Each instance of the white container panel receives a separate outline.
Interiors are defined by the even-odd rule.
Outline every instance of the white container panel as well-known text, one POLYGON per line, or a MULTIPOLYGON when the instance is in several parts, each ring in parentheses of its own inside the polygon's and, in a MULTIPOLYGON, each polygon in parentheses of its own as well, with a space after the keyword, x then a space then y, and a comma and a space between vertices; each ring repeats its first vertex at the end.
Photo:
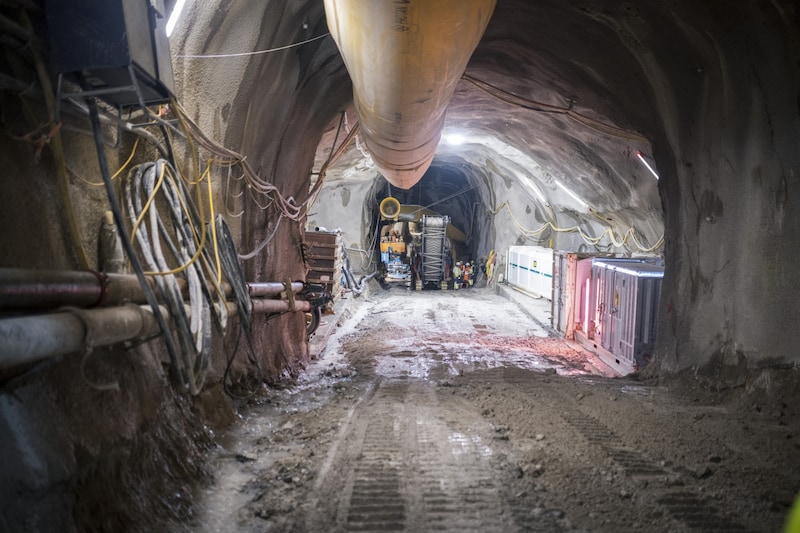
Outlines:
POLYGON ((508 257, 507 277, 508 283, 523 291, 527 292, 535 296, 551 300, 553 296, 553 250, 548 248, 531 246, 515 246, 509 248, 508 257))

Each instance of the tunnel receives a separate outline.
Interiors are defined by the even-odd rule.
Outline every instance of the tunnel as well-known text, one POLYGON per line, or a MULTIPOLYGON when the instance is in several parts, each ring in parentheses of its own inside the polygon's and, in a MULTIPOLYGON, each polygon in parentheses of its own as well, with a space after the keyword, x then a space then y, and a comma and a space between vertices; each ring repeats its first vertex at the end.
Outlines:
MULTIPOLYGON (((432 211, 449 217, 453 226, 466 236, 475 235, 474 239, 459 241, 460 256, 477 257, 478 244, 481 235, 489 231, 474 214, 479 203, 478 196, 475 191, 479 185, 474 183, 475 178, 471 178, 469 168, 463 163, 459 166, 457 161, 448 165, 443 164, 439 166, 435 160, 432 167, 425 173, 420 181, 408 190, 392 190, 391 185, 384 180, 375 180, 370 212, 373 220, 380 220, 380 203, 386 198, 394 198, 403 206, 418 206, 426 211, 432 211)), ((370 227, 369 235, 374 236, 374 232, 377 228, 370 227)))
MULTIPOLYGON (((726 3, 520 0, 318 0, 239 2, 180 0, 4 0, 0 5, 0 148, 3 164, 0 198, 0 395, 0 530, 7 531, 531 531, 798 531, 798 354, 793 330, 800 319, 800 149, 800 10, 791 0, 726 3), (586 276, 595 276, 595 259, 609 268, 659 272, 657 299, 649 302, 651 340, 644 358, 621 373, 593 343, 594 325, 573 319, 580 343, 558 328, 551 295, 516 290, 510 278, 515 249, 586 261, 586 276), (433 290, 415 292, 413 282, 386 284, 378 273, 394 219, 380 212, 385 199, 396 199, 405 217, 445 216, 454 229, 433 290), (473 284, 460 291, 446 282, 456 261, 473 262, 473 284)), ((395 238, 407 245, 410 269, 420 227, 405 225, 395 238)), ((622 284, 609 294, 610 320, 617 319, 622 284)), ((607 305, 585 299, 575 308, 593 311, 607 305)))

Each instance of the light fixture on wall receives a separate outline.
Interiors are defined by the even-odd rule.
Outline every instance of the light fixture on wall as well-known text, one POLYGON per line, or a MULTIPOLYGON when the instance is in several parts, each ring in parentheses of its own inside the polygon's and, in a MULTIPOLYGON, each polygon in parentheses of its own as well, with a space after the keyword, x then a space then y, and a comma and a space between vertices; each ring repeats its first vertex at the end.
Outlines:
POLYGON ((174 29, 176 24, 185 5, 186 0, 177 0, 168 19, 166 26, 166 34, 168 38, 174 29))
POLYGON ((588 207, 588 204, 585 202, 572 191, 558 181, 556 181, 556 185, 559 187, 583 207, 586 208, 588 207))
POLYGON ((636 153, 637 156, 640 160, 657 180, 659 179, 659 176, 649 163, 647 161, 644 157, 642 153, 638 150, 636 153))
POLYGON ((547 202, 546 198, 537 186, 533 183, 531 178, 525 177, 520 178, 521 183, 529 189, 539 200, 542 204, 546 204, 547 202))

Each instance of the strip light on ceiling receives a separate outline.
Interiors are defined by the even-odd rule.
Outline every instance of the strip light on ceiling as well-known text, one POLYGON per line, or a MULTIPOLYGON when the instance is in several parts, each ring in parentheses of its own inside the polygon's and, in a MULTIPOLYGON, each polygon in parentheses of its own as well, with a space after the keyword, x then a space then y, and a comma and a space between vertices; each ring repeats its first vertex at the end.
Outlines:
POLYGON ((656 172, 643 156, 643 154, 639 151, 637 151, 636 155, 657 180, 659 179, 659 175, 656 172))
POLYGON ((466 138, 462 135, 457 133, 447 133, 442 136, 443 141, 449 145, 458 146, 463 144, 466 142, 466 138))
POLYGON ((570 196, 585 208, 589 205, 585 202, 572 191, 565 186, 561 183, 557 181, 556 180, 556 184, 570 196))
POLYGON ((523 184, 525 186, 537 197, 542 204, 548 203, 545 197, 536 185, 533 184, 531 178, 523 177, 520 180, 523 184))
POLYGON ((166 34, 168 38, 174 29, 176 24, 185 5, 186 0, 177 0, 169 17, 166 26, 166 34))

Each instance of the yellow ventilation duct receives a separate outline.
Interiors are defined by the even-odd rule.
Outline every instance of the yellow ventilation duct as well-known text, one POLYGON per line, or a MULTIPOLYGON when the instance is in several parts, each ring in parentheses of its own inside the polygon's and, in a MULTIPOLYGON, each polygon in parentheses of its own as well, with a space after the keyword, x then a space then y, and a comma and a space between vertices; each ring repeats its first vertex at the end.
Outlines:
POLYGON ((379 170, 392 185, 407 189, 416 184, 431 164, 443 128, 446 108, 471 55, 478 43, 495 8, 496 0, 323 0, 330 31, 340 51, 354 85, 354 102, 365 144, 379 170))
POLYGON ((379 211, 383 219, 389 220, 393 220, 397 218, 400 213, 401 207, 400 202, 396 198, 392 197, 387 197, 379 204, 379 211))

